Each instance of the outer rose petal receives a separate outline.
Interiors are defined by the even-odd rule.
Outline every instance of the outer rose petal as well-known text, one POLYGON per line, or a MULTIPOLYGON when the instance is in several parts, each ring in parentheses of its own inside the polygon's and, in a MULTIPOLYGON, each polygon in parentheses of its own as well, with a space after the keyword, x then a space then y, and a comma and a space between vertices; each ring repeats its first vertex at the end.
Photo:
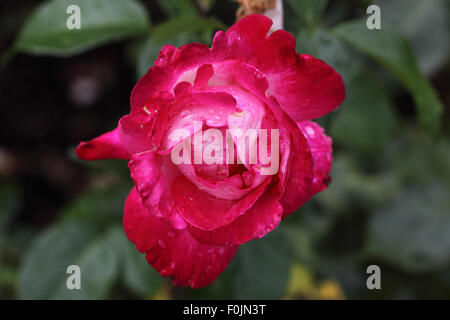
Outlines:
POLYGON ((304 121, 297 124, 307 139, 312 153, 314 164, 314 174, 312 192, 313 194, 322 191, 326 189, 330 180, 329 174, 332 162, 332 140, 324 132, 323 128, 315 122, 309 121, 304 121))
POLYGON ((239 33, 253 49, 254 53, 248 62, 265 74, 269 84, 267 94, 277 98, 281 106, 292 119, 296 121, 308 120, 323 116, 339 106, 345 98, 345 87, 341 77, 335 70, 324 62, 309 55, 300 55, 296 53, 296 42, 294 37, 289 33, 283 30, 279 30, 266 37, 272 23, 269 18, 259 15, 249 15, 239 21, 227 31, 228 34, 235 32, 239 33))
POLYGON ((207 231, 199 229, 193 226, 189 226, 190 233, 197 239, 203 243, 214 245, 225 245, 242 244, 251 240, 261 238, 278 226, 282 218, 283 208, 278 201, 274 190, 267 190, 248 211, 233 222, 221 228, 211 231, 207 231))
POLYGON ((283 217, 284 217, 295 211, 302 205, 311 198, 312 194, 311 192, 313 176, 313 158, 306 138, 296 124, 289 119, 284 119, 281 125, 282 129, 289 131, 291 136, 291 143, 288 156, 288 164, 286 168, 286 171, 282 177, 285 187, 282 197, 280 201, 284 208, 283 217))
POLYGON ((92 160, 115 159, 123 159, 127 160, 130 159, 130 155, 126 149, 122 145, 118 136, 118 130, 117 128, 114 130, 106 133, 98 137, 87 142, 81 142, 78 146, 75 151, 78 157, 82 160, 92 160))
POLYGON ((168 220, 175 229, 182 229, 186 227, 186 222, 179 214, 170 191, 170 187, 173 181, 180 173, 176 167, 171 161, 169 156, 164 157, 157 155, 155 151, 149 151, 133 155, 128 165, 130 169, 130 173, 133 180, 145 206, 156 216, 164 218, 168 220))
POLYGON ((307 120, 322 117, 338 107, 345 100, 345 87, 341 76, 331 67, 324 62, 309 55, 297 55, 291 60, 292 65, 283 72, 276 73, 268 76, 270 86, 268 94, 275 96, 278 100, 283 108, 292 119, 296 121, 307 120))
POLYGON ((141 126, 142 123, 146 123, 141 119, 142 115, 136 116, 137 115, 128 114, 120 119, 118 129, 118 136, 122 144, 130 154, 134 154, 147 151, 152 149, 153 147, 150 142, 148 131, 144 125, 141 126))
POLYGON ((267 185, 271 180, 267 179, 257 187, 257 188, 241 199, 236 201, 220 199, 200 190, 184 176, 179 176, 172 184, 172 192, 175 203, 181 216, 191 225, 204 230, 214 230, 231 223, 237 219, 253 206, 264 191, 267 185))
POLYGON ((160 91, 167 91, 172 92, 179 77, 186 71, 207 63, 206 59, 209 55, 210 49, 205 45, 197 43, 185 45, 179 48, 168 45, 164 46, 159 54, 154 66, 150 68, 146 74, 141 78, 132 91, 130 99, 131 109, 134 110, 143 108, 149 96, 160 91))
POLYGON ((206 286, 211 283, 217 278, 219 274, 225 270, 229 262, 234 256, 239 246, 221 247, 206 245, 199 242, 194 238, 190 234, 186 229, 178 230, 171 227, 164 219, 155 217, 144 207, 137 191, 133 188, 129 195, 125 204, 124 227, 126 233, 129 240, 136 244, 138 250, 142 252, 146 252, 146 260, 163 276, 170 276, 174 284, 178 286, 185 286, 189 285, 193 288, 198 288, 206 286))
POLYGON ((246 17, 238 21, 226 31, 229 34, 235 32, 245 37, 245 38, 252 47, 256 48, 265 38, 272 25, 271 19, 263 15, 254 14, 246 17))

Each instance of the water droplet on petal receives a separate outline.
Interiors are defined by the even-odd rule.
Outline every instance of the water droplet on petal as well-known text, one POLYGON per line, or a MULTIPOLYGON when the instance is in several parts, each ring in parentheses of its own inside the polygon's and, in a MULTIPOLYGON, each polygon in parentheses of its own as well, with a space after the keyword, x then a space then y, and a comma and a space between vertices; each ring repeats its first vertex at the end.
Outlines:
POLYGON ((175 237, 175 233, 172 231, 170 231, 166 234, 170 237, 175 237))
POLYGON ((159 243, 160 247, 164 249, 165 247, 166 249, 166 245, 164 241, 162 240, 158 240, 158 245, 159 243))
POLYGON ((185 117, 191 114, 191 111, 189 110, 183 110, 180 114, 181 117, 185 117))

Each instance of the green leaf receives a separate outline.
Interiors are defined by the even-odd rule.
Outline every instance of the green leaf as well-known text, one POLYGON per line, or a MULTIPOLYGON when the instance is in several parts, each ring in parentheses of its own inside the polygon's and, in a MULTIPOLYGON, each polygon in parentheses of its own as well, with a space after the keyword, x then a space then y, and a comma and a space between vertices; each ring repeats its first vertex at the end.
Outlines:
POLYGON ((447 269, 450 262, 450 235, 448 231, 450 227, 450 189, 443 185, 430 184, 407 189, 388 205, 374 215, 369 224, 368 243, 368 251, 372 256, 383 259, 400 267, 409 272, 423 272, 441 269, 447 269))
POLYGON ((69 221, 54 226, 44 232, 34 239, 34 243, 25 256, 19 271, 19 299, 104 299, 110 297, 111 288, 122 278, 123 284, 138 295, 144 297, 149 297, 155 292, 162 280, 155 270, 148 265, 144 256, 138 252, 134 245, 129 242, 122 228, 117 226, 110 227, 106 232, 100 233, 90 225, 74 221, 69 221), (66 282, 70 274, 65 273, 69 265, 76 265, 80 267, 81 273, 81 290, 68 290, 66 282))
POLYGON ((287 0, 288 5, 292 8, 297 15, 303 20, 306 25, 310 26, 314 26, 321 17, 323 13, 328 2, 328 0, 287 0))
POLYGON ((349 153, 341 152, 334 157, 331 172, 332 182, 326 190, 317 194, 314 198, 323 208, 327 214, 348 214, 355 205, 365 208, 369 212, 378 206, 383 204, 390 200, 400 188, 400 184, 396 176, 389 172, 385 174, 367 174, 361 167, 360 163, 349 153))
POLYGON ((171 19, 153 28, 151 35, 153 42, 158 44, 162 44, 171 39, 174 39, 181 34, 201 32, 203 34, 210 35, 214 30, 219 29, 224 29, 228 28, 225 25, 215 18, 203 18, 193 17, 185 16, 187 17, 182 17, 171 19))
POLYGON ((347 83, 347 97, 332 123, 331 130, 331 135, 334 141, 351 149, 357 149, 364 152, 378 151, 391 141, 396 127, 396 117, 392 110, 392 105, 386 91, 380 87, 378 83, 367 74, 361 73, 347 83))
POLYGON ((312 235, 310 231, 296 225, 297 226, 288 226, 281 228, 286 238, 289 242, 293 256, 296 260, 302 263, 311 265, 314 264, 317 258, 314 249, 314 235, 312 235))
POLYGON ((141 254, 136 248, 136 246, 123 237, 124 241, 124 254, 123 259, 124 263, 123 274, 123 281, 126 286, 135 293, 142 297, 147 298, 153 295, 159 287, 163 280, 163 279, 147 262, 145 258, 145 254, 141 254))
POLYGON ((401 0, 379 1, 373 3, 380 6, 382 14, 382 22, 393 26, 410 40, 412 48, 421 70, 426 74, 431 74, 449 61, 450 47, 450 33, 449 14, 447 9, 448 1, 444 0, 401 0))
POLYGON ((81 271, 81 290, 69 290, 66 285, 65 281, 61 282, 59 287, 55 294, 50 297, 53 299, 104 299, 108 297, 108 294, 114 283, 118 278, 119 272, 119 264, 121 261, 121 245, 125 237, 123 230, 117 227, 113 227, 108 232, 91 243, 82 250, 72 264, 79 266, 81 271))
POLYGON ((77 54, 110 41, 122 39, 126 37, 144 34, 149 30, 149 19, 143 6, 135 0, 51 0, 40 5, 31 15, 21 30, 15 45, 16 50, 34 54, 42 54, 60 56, 67 56, 77 54), (79 5, 81 13, 81 29, 68 30, 66 23, 70 15, 66 13, 67 7, 71 5, 79 5))
POLYGON ((122 219, 124 202, 131 188, 128 183, 123 183, 124 184, 110 186, 106 188, 91 188, 84 193, 62 210, 60 219, 63 221, 84 221, 87 223, 102 226, 111 223, 120 223, 122 219))
POLYGON ((19 197, 17 188, 15 184, 9 182, 5 182, 0 184, 0 239, 2 234, 2 229, 6 227, 8 223, 11 219, 19 203, 19 197))
POLYGON ((402 136, 392 142, 388 149, 387 147, 384 157, 380 160, 389 168, 391 176, 396 176, 402 181, 404 185, 420 185, 429 184, 438 181, 450 187, 450 144, 448 140, 433 141, 422 133, 412 129, 408 129, 402 136))
POLYGON ((262 239, 249 242, 242 246, 239 250, 237 255, 238 263, 238 273, 235 278, 234 285, 235 298, 240 299, 278 299, 283 295, 288 276, 291 259, 287 242, 280 230, 274 230, 262 239))
POLYGON ((344 23, 334 29, 334 33, 349 44, 372 57, 382 65, 386 67, 409 91, 413 96, 415 101, 418 117, 425 130, 432 136, 436 136, 440 129, 443 106, 436 92, 428 81, 419 71, 409 44, 407 40, 399 33, 383 25, 382 30, 370 30, 366 27, 365 20, 359 20, 344 23))
POLYGON ((158 0, 158 2, 161 7, 166 14, 167 15, 171 17, 182 16, 197 16, 197 11, 195 7, 193 6, 193 2, 190 0, 158 0))
POLYGON ((61 284, 65 284, 67 276, 66 272, 66 268, 70 265, 74 264, 81 250, 87 245, 94 235, 94 230, 90 225, 77 223, 72 223, 68 224, 57 225, 47 230, 36 238, 33 243, 24 256, 19 270, 18 297, 21 299, 46 299, 50 298, 61 284))

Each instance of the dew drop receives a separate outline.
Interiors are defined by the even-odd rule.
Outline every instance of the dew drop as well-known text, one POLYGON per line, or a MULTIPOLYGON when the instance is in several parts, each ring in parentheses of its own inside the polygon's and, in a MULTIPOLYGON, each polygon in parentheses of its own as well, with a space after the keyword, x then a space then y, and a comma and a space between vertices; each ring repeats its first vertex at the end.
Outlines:
POLYGON ((165 247, 166 249, 166 245, 164 241, 162 240, 158 240, 158 245, 159 243, 160 247, 164 249, 165 247))
POLYGON ((191 111, 187 110, 183 110, 180 114, 181 117, 185 117, 191 114, 191 111))
POLYGON ((173 231, 169 231, 167 234, 168 236, 173 238, 174 236, 175 238, 175 233, 173 231))

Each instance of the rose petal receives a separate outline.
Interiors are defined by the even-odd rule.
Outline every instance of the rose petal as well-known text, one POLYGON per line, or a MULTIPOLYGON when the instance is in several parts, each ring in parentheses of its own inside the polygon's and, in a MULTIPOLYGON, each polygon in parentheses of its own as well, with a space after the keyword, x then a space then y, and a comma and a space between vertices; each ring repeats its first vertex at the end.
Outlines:
POLYGON ((252 14, 238 21, 232 26, 227 30, 227 35, 235 32, 239 34, 245 38, 249 45, 256 49, 266 37, 269 30, 272 25, 271 19, 264 16, 265 15, 252 14))
POLYGON ((170 186, 180 173, 176 166, 171 161, 170 156, 160 156, 154 150, 134 155, 129 163, 130 173, 144 204, 154 216, 162 217, 168 220, 174 228, 181 229, 186 227, 185 221, 178 213, 171 191, 170 186))
POLYGON ((204 230, 214 230, 231 223, 253 206, 264 191, 271 179, 267 179, 263 182, 257 188, 241 199, 236 201, 223 199, 220 199, 200 190, 190 181, 184 176, 179 176, 173 181, 171 190, 180 215, 191 225, 204 230))
POLYGON ((78 157, 82 160, 92 160, 115 159, 122 159, 126 160, 130 159, 130 154, 124 147, 121 142, 118 136, 118 130, 117 128, 112 131, 106 133, 98 137, 87 142, 81 142, 77 147, 75 151, 78 157))
POLYGON ((330 181, 329 173, 331 169, 332 159, 332 139, 326 135, 323 128, 315 122, 309 121, 298 122, 297 124, 307 139, 313 157, 314 167, 314 173, 312 193, 317 193, 326 189, 330 181))
POLYGON ((240 245, 253 239, 257 239, 262 237, 274 229, 278 226, 282 218, 283 208, 277 199, 276 190, 267 190, 265 194, 260 197, 251 208, 232 223, 218 229, 210 231, 203 230, 191 225, 189 228, 190 233, 199 241, 206 244, 217 245, 240 245))
POLYGON ((269 86, 267 93, 277 99, 282 107, 294 121, 308 120, 323 116, 338 107, 343 101, 345 97, 345 87, 341 77, 335 70, 324 62, 309 55, 300 55, 295 52, 296 48, 295 38, 289 33, 283 30, 279 30, 266 37, 271 25, 271 20, 263 16, 257 15, 251 15, 242 19, 229 29, 227 33, 238 32, 253 49, 253 54, 249 60, 243 60, 257 68, 266 76, 269 86))
POLYGON ((132 110, 143 108, 150 96, 161 91, 172 91, 181 75, 188 70, 195 69, 199 66, 209 62, 205 61, 209 54, 209 49, 206 45, 196 43, 185 45, 179 48, 171 46, 164 46, 161 51, 155 63, 139 81, 134 88, 131 94, 130 102, 132 110))
POLYGON ((144 207, 137 191, 134 187, 129 195, 125 204, 124 227, 127 236, 131 242, 135 243, 139 251, 146 252, 146 260, 163 276, 170 276, 174 284, 178 286, 189 286, 193 288, 200 288, 206 286, 211 283, 217 278, 219 274, 225 270, 229 262, 234 256, 239 246, 220 247, 202 244, 192 237, 186 229, 179 230, 171 228, 170 224, 163 219, 154 216, 144 207))
POLYGON ((345 98, 345 87, 341 76, 331 67, 324 62, 309 55, 296 55, 286 67, 284 70, 280 68, 279 72, 266 75, 269 82, 268 94, 277 98, 281 106, 294 121, 308 120, 323 116, 335 109, 342 103, 345 98))
POLYGON ((284 174, 283 180, 285 184, 283 195, 280 201, 284 208, 283 217, 285 217, 296 210, 302 205, 311 198, 312 194, 313 165, 313 158, 306 138, 296 124, 286 118, 281 125, 284 129, 290 131, 291 140, 291 144, 289 149, 287 170, 284 174))

